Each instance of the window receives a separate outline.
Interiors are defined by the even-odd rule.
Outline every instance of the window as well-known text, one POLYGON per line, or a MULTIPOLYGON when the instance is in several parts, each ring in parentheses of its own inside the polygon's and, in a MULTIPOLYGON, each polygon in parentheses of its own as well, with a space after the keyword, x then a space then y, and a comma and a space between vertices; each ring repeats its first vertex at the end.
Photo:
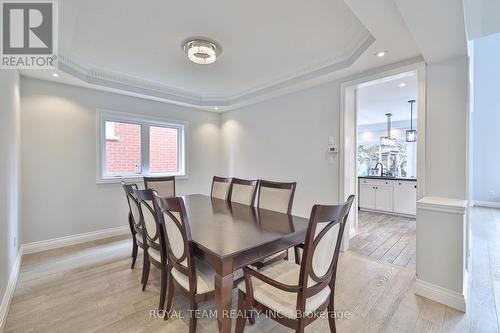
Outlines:
POLYGON ((100 157, 99 162, 99 179, 104 180, 139 177, 146 175, 170 175, 185 176, 185 130, 186 124, 170 122, 107 111, 98 111, 98 115, 100 127, 99 138, 100 157))

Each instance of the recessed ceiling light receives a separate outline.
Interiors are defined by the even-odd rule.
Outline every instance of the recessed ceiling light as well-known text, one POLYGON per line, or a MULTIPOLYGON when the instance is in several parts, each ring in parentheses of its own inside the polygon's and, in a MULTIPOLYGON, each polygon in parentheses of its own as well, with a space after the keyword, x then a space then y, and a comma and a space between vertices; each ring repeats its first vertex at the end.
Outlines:
POLYGON ((57 73, 52 73, 52 76, 55 77, 59 77, 59 74, 57 73))
POLYGON ((406 86, 407 84, 403 82, 399 84, 398 83, 398 87, 401 87, 402 88, 406 86))
POLYGON ((214 110, 217 110, 220 109, 216 106, 214 106, 214 110))
POLYGON ((379 58, 380 58, 384 57, 387 53, 387 51, 380 51, 376 53, 375 52, 375 56, 379 58))
POLYGON ((204 39, 189 39, 183 43, 182 48, 187 53, 189 60, 195 63, 200 64, 209 64, 214 63, 217 59, 221 52, 221 48, 216 42, 204 39))

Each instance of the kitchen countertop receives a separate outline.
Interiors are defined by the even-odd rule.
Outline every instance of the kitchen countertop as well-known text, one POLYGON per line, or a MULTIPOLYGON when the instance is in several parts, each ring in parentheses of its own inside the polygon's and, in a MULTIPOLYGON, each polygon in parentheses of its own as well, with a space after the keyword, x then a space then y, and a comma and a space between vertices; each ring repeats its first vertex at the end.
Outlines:
POLYGON ((385 177, 377 176, 358 176, 358 178, 365 179, 372 179, 387 180, 406 181, 415 181, 418 179, 414 178, 410 178, 396 177, 383 176, 385 177))

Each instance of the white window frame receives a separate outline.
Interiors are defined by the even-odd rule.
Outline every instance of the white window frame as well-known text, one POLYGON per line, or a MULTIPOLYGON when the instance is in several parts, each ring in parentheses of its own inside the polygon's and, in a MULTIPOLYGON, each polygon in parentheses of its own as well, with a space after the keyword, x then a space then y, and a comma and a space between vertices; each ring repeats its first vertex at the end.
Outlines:
POLYGON ((96 169, 97 177, 97 183, 118 183, 124 180, 129 181, 142 181, 142 177, 147 176, 154 176, 158 177, 165 176, 175 176, 178 178, 187 178, 187 131, 188 126, 187 122, 156 117, 119 112, 107 110, 96 109, 97 135, 96 141, 97 145, 97 165, 96 169), (110 138, 106 138, 106 121, 129 123, 141 125, 141 174, 111 175, 106 174, 106 141, 110 138), (149 126, 173 128, 178 129, 178 163, 179 167, 178 172, 172 173, 149 173, 149 132, 149 126))

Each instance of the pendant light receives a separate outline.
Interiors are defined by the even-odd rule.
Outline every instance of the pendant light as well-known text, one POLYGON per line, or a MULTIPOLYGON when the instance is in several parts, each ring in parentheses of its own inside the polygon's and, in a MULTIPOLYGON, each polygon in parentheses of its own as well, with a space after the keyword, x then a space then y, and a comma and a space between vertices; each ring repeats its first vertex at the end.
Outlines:
POLYGON ((380 137, 380 145, 383 146, 393 146, 395 142, 395 139, 391 137, 391 121, 392 113, 388 113, 384 115, 387 117, 387 131, 386 136, 384 136, 380 137))
POLYGON ((410 105, 410 112, 411 116, 410 121, 411 126, 410 130, 406 130, 406 142, 416 142, 417 140, 417 132, 414 128, 413 130, 413 106, 415 102, 415 100, 409 100, 408 102, 410 105))

